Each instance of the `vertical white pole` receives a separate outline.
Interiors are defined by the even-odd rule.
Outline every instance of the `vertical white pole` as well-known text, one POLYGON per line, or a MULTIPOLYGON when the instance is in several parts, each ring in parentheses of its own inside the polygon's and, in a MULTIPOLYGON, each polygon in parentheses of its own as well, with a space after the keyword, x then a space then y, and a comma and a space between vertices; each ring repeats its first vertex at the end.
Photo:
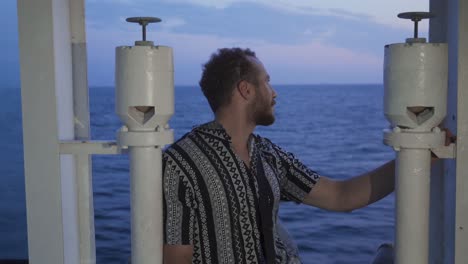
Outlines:
POLYGON ((131 185, 132 218, 131 222, 132 228, 132 263, 147 264, 145 263, 162 264, 162 209, 162 161, 161 147, 130 147, 131 185))
MULTIPOLYGON (((85 7, 84 0, 69 0, 70 6, 70 19, 73 74, 73 86, 74 128, 76 140, 90 140, 90 126, 89 103, 87 72, 87 56, 85 26, 85 7)), ((96 263, 95 241, 93 197, 91 156, 84 154, 78 154, 74 156, 76 168, 75 172, 76 176, 78 217, 79 243, 80 263, 92 264, 96 263)))
POLYGON ((85 264, 92 264, 96 263, 95 237, 94 226, 94 217, 93 194, 91 175, 91 167, 90 156, 85 154, 75 155, 76 173, 77 195, 78 205, 78 217, 79 243, 79 247, 80 263, 85 264))
MULTIPOLYGON (((397 264, 427 264, 429 260, 429 225, 431 178, 431 149, 439 148, 444 145, 445 134, 437 127, 446 116, 447 63, 447 43, 415 43, 410 39, 404 44, 393 44, 386 46, 384 79, 385 85, 385 115, 395 128, 392 132, 386 131, 386 143, 394 147, 397 152, 396 173, 396 245, 395 258, 397 264)), ((403 16, 420 16, 416 13, 410 13, 403 16)))
POLYGON ((19 46, 20 52, 21 84, 24 156, 25 176, 25 183, 27 214, 28 244, 29 263, 46 263, 57 264, 64 263, 63 233, 61 185, 58 137, 58 126, 56 117, 55 86, 56 88, 55 77, 56 72, 54 60, 52 17, 52 1, 34 1, 18 0, 18 7, 19 46), (43 118, 49 115, 53 118, 43 118))
POLYGON ((451 85, 456 85, 457 97, 457 109, 454 115, 457 121, 457 150, 456 173, 456 193, 455 232, 455 264, 467 263, 468 257, 468 157, 468 32, 467 28, 468 24, 468 2, 463 0, 453 0, 449 2, 449 53, 450 69, 453 70, 450 80, 451 85))
MULTIPOLYGON (((72 54, 71 45, 70 14, 69 1, 65 0, 53 0, 54 35, 55 63, 57 70, 55 78, 57 84, 56 91, 57 117, 58 120, 59 140, 74 140, 73 88, 72 54)), ((77 194, 74 159, 72 155, 60 155, 60 163, 62 191, 62 204, 64 236, 64 250, 65 258, 64 263, 79 264, 79 237, 77 215, 77 194)))
POLYGON ((71 39, 73 82, 73 93, 75 121, 74 123, 75 131, 75 139, 80 140, 84 140, 89 139, 90 135, 89 95, 88 94, 87 66, 87 52, 85 26, 85 11, 84 0, 69 0, 70 6, 70 17, 71 39))
POLYGON ((445 37, 449 46, 448 49, 449 69, 447 118, 444 125, 457 135, 457 160, 444 160, 443 171, 438 174, 443 176, 443 210, 442 214, 443 222, 439 227, 444 231, 440 244, 443 249, 442 261, 436 261, 432 263, 463 264, 468 258, 468 235, 466 231, 468 227, 468 196, 465 192, 468 188, 468 163, 464 161, 468 160, 468 126, 468 106, 467 102, 468 98, 468 49, 468 32, 465 27, 468 23, 468 5, 466 1, 454 0, 431 0, 431 11, 440 16, 446 16, 444 23, 440 24, 431 25, 431 32, 434 32, 434 38, 445 37))
POLYGON ((118 134, 118 142, 121 147, 130 149, 131 204, 132 258, 132 263, 143 264, 162 264, 162 253, 163 234, 162 229, 163 220, 162 193, 162 160, 161 147, 173 141, 173 132, 167 124, 174 111, 173 58, 171 48, 162 46, 153 46, 149 41, 142 44, 129 47, 117 47, 116 52, 116 112, 125 124, 118 134))
POLYGON ((402 264, 427 264, 429 253, 428 249, 429 243, 429 209, 430 187, 430 172, 431 152, 427 149, 407 149, 403 148, 397 153, 396 170, 396 245, 395 263, 402 264))
MULTIPOLYGON (((449 243, 453 249, 453 243, 451 243, 447 236, 447 232, 451 227, 447 224, 445 216, 451 210, 449 206, 446 205, 447 197, 445 190, 448 181, 452 181, 453 179, 444 175, 445 165, 443 159, 433 164, 431 172, 430 212, 429 255, 429 263, 434 264, 444 263, 444 258, 450 248, 449 243)), ((430 0, 430 12, 434 13, 435 17, 430 19, 429 24, 429 42, 434 43, 447 43, 447 9, 448 3, 444 0, 430 0)), ((447 128, 447 123, 452 119, 446 118, 443 126, 447 128)), ((450 96, 448 96, 449 100, 448 106, 450 107, 450 96)), ((450 86, 449 88, 448 95, 450 95, 450 86)))
POLYGON ((73 139, 73 110, 71 56, 69 11, 68 1, 62 0, 40 0, 34 1, 18 0, 19 38, 22 94, 23 134, 28 233, 28 246, 30 263, 78 263, 78 245, 76 215, 76 202, 74 176, 74 164, 71 156, 59 156, 59 140, 73 139))

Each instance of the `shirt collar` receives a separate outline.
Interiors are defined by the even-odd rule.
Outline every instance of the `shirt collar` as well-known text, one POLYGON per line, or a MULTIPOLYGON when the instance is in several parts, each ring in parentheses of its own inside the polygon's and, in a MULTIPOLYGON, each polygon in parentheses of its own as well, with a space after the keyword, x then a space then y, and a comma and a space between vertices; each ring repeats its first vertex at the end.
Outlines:
POLYGON ((231 143, 231 138, 227 133, 223 126, 215 120, 206 123, 198 126, 194 128, 194 131, 197 132, 207 133, 217 138, 228 141, 231 143))
MULTIPOLYGON (((206 133, 213 135, 213 136, 229 142, 229 143, 233 143, 231 138, 228 134, 223 126, 215 120, 206 123, 198 126, 194 128, 194 131, 198 131, 206 133)), ((255 135, 252 133, 249 138, 248 147, 249 145, 249 153, 250 151, 255 146, 253 146, 256 141, 255 140, 255 135)))

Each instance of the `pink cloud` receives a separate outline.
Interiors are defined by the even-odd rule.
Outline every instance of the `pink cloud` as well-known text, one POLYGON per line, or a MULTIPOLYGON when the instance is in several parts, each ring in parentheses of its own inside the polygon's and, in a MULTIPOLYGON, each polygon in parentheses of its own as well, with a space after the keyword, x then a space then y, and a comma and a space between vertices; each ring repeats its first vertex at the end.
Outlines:
MULTIPOLYGON (((380 79, 383 59, 372 54, 335 46, 331 43, 322 42, 318 40, 303 44, 284 44, 272 43, 254 39, 246 39, 224 38, 211 35, 199 35, 164 32, 149 33, 148 38, 157 40, 156 44, 171 46, 174 50, 176 72, 179 67, 195 72, 199 72, 203 63, 208 59, 211 53, 222 47, 248 47, 254 50, 267 67, 278 74, 276 75, 282 79, 274 78, 275 83, 286 83, 291 81, 281 76, 288 76, 287 72, 304 80, 296 80, 301 83, 310 83, 326 81, 324 75, 316 74, 326 72, 331 76, 334 71, 345 83, 347 76, 353 75, 353 82, 356 82, 358 78, 362 78, 362 82, 373 82, 380 79)), ((89 29, 88 38, 90 50, 89 61, 107 61, 114 64, 114 47, 121 45, 133 45, 133 41, 139 38, 139 31, 129 32, 117 30, 102 30, 89 29)), ((195 83, 199 80, 183 80, 183 83, 195 83)))

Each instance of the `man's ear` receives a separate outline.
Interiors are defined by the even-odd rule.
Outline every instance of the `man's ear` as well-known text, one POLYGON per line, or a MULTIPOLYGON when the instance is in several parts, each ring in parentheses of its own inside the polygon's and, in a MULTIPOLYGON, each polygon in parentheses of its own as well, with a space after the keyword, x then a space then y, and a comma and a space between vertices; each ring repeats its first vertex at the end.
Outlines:
POLYGON ((250 100, 254 95, 255 97, 255 89, 253 89, 254 87, 248 81, 244 80, 243 80, 238 83, 236 88, 238 91, 241 97, 245 99, 246 100, 250 100))

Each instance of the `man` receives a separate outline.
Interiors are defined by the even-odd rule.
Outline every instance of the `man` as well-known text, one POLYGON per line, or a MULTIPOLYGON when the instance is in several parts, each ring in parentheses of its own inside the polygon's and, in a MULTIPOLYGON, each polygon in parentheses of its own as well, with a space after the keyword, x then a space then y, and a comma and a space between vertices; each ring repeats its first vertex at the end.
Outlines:
POLYGON ((305 166, 290 153, 285 151, 267 139, 252 133, 257 125, 269 126, 275 121, 274 110, 276 93, 269 83, 270 78, 265 68, 250 49, 219 49, 204 66, 200 85, 215 115, 215 120, 195 128, 167 149, 164 155, 164 230, 165 234, 164 263, 300 263, 296 248, 292 247, 288 237, 278 222, 278 209, 280 200, 294 201, 329 210, 347 212, 370 204, 386 196, 394 190, 394 160, 370 172, 344 181, 338 181, 319 175, 305 166))

